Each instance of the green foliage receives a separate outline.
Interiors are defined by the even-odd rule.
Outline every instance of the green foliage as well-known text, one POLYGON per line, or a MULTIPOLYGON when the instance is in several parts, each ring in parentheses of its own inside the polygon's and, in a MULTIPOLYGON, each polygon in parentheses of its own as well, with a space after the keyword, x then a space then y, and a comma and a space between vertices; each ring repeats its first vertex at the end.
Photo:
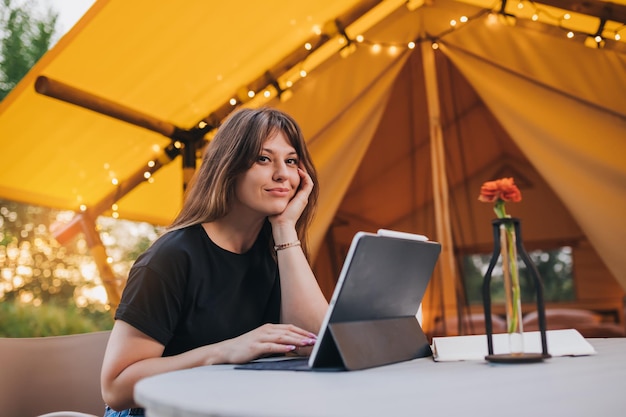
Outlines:
POLYGON ((30 69, 47 51, 50 47, 55 33, 58 14, 50 10, 44 17, 39 18, 34 15, 32 4, 27 2, 22 5, 15 5, 12 0, 3 0, 0 4, 0 101, 4 98, 26 74, 30 69))
MULTIPOLYGON (((0 335, 9 334, 14 337, 65 334, 107 329, 112 326, 112 312, 102 299, 104 289, 93 258, 83 235, 79 233, 62 247, 50 233, 50 225, 58 221, 65 222, 72 218, 76 213, 37 206, 27 205, 0 199, 0 335)), ((152 225, 100 217, 98 226, 116 275, 124 279, 137 256, 147 248, 158 235, 159 229, 152 225)))
MULTIPOLYGON (((81 234, 62 247, 50 234, 50 225, 57 221, 71 218, 73 213, 0 200, 0 336, 9 337, 47 336, 89 332, 110 329, 113 322, 111 312, 104 304, 95 300, 102 289, 96 266, 84 238, 81 234)), ((37 15, 35 5, 30 1, 0 0, 0 100, 5 98, 51 46, 56 29, 58 14, 49 9, 44 16, 37 15)), ((155 229, 145 228, 140 230, 138 237, 124 235, 127 225, 108 222, 106 231, 109 243, 107 250, 114 253, 114 265, 117 275, 124 278, 134 259, 156 238, 155 229)))
POLYGON ((87 285, 81 274, 80 265, 89 261, 89 255, 85 246, 75 242, 67 247, 59 245, 49 231, 49 225, 56 221, 59 211, 37 206, 25 205, 10 201, 0 199, 0 267, 2 271, 2 279, 0 279, 0 300, 12 301, 24 297, 33 301, 45 303, 53 301, 60 305, 73 305, 76 285, 87 285))
POLYGON ((30 304, 23 304, 17 301, 11 302, 5 301, 0 304, 0 337, 39 337, 85 333, 112 329, 113 320, 109 313, 92 314, 85 310, 67 306, 60 306, 54 303, 44 304, 37 307, 30 304))
MULTIPOLYGON (((541 250, 530 252, 529 256, 538 271, 544 286, 544 300, 549 302, 570 301, 575 299, 572 270, 572 251, 570 247, 562 247, 550 250, 541 250)), ((462 258, 462 270, 467 298, 470 304, 482 304, 482 290, 483 278, 491 259, 491 255, 481 254, 468 255, 462 258)), ((522 295, 522 301, 528 303, 534 303, 536 294, 533 281, 524 264, 520 259, 519 265, 520 271, 520 284, 522 295)), ((504 289, 502 278, 500 261, 493 270, 491 289, 491 297, 493 302, 504 302, 504 289)))

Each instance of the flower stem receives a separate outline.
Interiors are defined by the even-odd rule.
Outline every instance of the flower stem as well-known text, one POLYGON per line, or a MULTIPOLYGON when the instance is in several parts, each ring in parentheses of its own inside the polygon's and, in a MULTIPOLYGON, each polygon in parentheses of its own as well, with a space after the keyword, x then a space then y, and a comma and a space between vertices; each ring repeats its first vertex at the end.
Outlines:
POLYGON ((519 272, 517 264, 517 255, 515 246, 513 225, 508 223, 505 225, 506 233, 506 237, 508 244, 508 255, 510 263, 512 302, 511 320, 508 324, 508 333, 516 332, 518 329, 518 322, 519 320, 518 313, 520 302, 520 293, 519 272))
MULTIPOLYGON (((506 237, 507 248, 506 248, 509 261, 511 261, 504 264, 508 264, 511 277, 511 291, 512 303, 510 315, 510 319, 508 323, 508 332, 511 333, 517 331, 520 317, 518 317, 518 308, 520 304, 520 298, 521 294, 519 282, 519 272, 517 264, 517 256, 514 237, 514 228, 512 222, 505 222, 504 224, 506 237)), ((510 217, 506 212, 504 200, 498 199, 494 207, 494 211, 498 218, 502 219, 510 217)))
POLYGON ((494 206, 494 211, 497 217, 501 219, 504 218, 509 217, 506 213, 505 205, 505 201, 499 198, 494 206))

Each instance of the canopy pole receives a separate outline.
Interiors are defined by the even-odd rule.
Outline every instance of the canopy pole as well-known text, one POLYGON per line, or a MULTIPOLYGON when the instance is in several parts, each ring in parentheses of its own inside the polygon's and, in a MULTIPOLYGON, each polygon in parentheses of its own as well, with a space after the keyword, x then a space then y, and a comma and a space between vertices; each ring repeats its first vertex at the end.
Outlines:
POLYGON ((40 94, 88 109, 93 111, 161 134, 167 137, 172 137, 177 129, 173 124, 162 121, 148 115, 102 97, 96 96, 62 82, 50 78, 45 76, 39 76, 35 82, 35 91, 40 94))
POLYGON ((180 153, 179 148, 183 148, 183 188, 185 190, 195 171, 196 165, 196 151, 201 148, 206 133, 215 127, 211 124, 203 122, 191 129, 185 130, 174 125, 128 107, 99 96, 84 91, 62 82, 41 75, 35 81, 35 91, 40 94, 63 101, 130 124, 161 134, 171 139, 172 143, 164 151, 173 155, 172 159, 180 153))
POLYGON ((107 260, 108 256, 104 245, 97 230, 94 218, 86 213, 82 213, 75 215, 71 222, 61 228, 52 231, 54 238, 62 245, 66 244, 75 234, 82 232, 85 236, 86 241, 98 269, 103 285, 105 288, 111 313, 114 314, 121 298, 122 286, 120 281, 115 275, 107 260))
POLYGON ((56 230, 55 237, 62 245, 79 232, 84 233, 107 294, 109 304, 114 312, 119 302, 122 288, 108 263, 106 249, 100 238, 94 219, 109 209, 119 200, 162 167, 174 160, 181 152, 178 142, 182 143, 183 152, 184 180, 183 188, 185 189, 195 170, 196 157, 195 152, 207 131, 212 127, 208 125, 185 131, 171 124, 98 96, 83 91, 69 85, 41 75, 36 81, 35 89, 38 93, 153 131, 168 137, 173 140, 155 159, 123 181, 111 192, 89 209, 89 214, 85 212, 77 214, 70 223, 56 230))
MULTIPOLYGON (((449 201, 449 192, 446 174, 445 155, 441 122, 437 75, 436 70, 435 53, 431 43, 422 41, 421 45, 427 103, 429 118, 431 161, 432 169, 433 190, 437 239, 443 245, 437 274, 440 284, 439 288, 433 290, 442 291, 443 299, 443 315, 442 319, 445 327, 445 317, 458 317, 459 310, 456 296, 457 274, 453 248, 454 244, 451 229, 449 201)), ((446 329, 446 333, 452 335, 458 334, 458 327, 453 329, 446 329)), ((429 323, 433 323, 435 317, 428 317, 429 323)), ((429 314, 433 312, 431 307, 429 314)), ((425 320, 427 316, 425 311, 425 320)))

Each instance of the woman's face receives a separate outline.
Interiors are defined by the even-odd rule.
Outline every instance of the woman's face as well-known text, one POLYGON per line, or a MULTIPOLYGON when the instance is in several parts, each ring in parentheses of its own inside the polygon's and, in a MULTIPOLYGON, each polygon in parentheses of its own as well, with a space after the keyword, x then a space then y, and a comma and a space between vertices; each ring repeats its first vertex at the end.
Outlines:
POLYGON ((291 145, 282 131, 278 131, 274 135, 269 137, 264 143, 260 154, 253 165, 237 181, 235 194, 236 198, 235 205, 237 209, 246 208, 264 217, 282 213, 291 199, 295 195, 300 183, 300 177, 298 173, 299 158, 295 150, 291 145))

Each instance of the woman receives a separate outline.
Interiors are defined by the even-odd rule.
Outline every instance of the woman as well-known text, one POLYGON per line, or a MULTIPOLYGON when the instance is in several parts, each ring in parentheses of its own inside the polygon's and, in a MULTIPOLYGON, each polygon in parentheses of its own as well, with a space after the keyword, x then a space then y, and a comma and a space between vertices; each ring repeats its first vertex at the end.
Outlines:
POLYGON ((133 265, 118 308, 103 363, 101 378, 103 398, 107 405, 106 417, 144 414, 133 401, 133 386, 142 378, 164 372, 212 364, 243 363, 266 355, 290 353, 305 354, 309 352, 328 306, 308 263, 305 234, 317 202, 316 173, 299 127, 291 117, 277 110, 266 109, 243 109, 233 113, 221 127, 207 148, 201 165, 190 185, 181 211, 168 230, 133 265))

